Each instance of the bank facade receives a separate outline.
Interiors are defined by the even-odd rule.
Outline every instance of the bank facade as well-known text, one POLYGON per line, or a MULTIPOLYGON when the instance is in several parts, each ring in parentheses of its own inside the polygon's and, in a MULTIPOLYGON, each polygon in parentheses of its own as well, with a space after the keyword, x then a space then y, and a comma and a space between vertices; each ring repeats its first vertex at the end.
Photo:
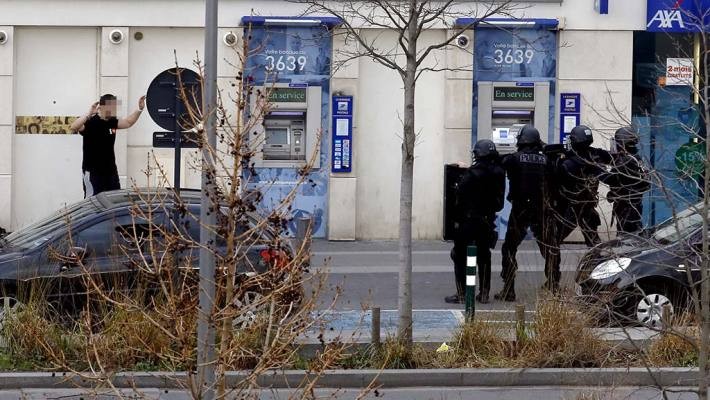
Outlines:
MULTIPOLYGON (((609 148, 609 136, 622 124, 632 120, 641 127, 647 157, 659 168, 676 177, 676 154, 683 145, 692 158, 693 144, 687 128, 699 120, 691 83, 660 81, 669 62, 681 68, 697 62, 697 35, 691 31, 674 32, 673 7, 659 19, 653 11, 667 6, 660 0, 595 1, 591 0, 527 1, 514 17, 494 16, 456 39, 457 44, 432 55, 431 65, 445 66, 446 71, 427 73, 419 80, 416 105, 418 140, 415 165, 413 234, 416 240, 442 238, 444 199, 444 164, 469 160, 473 141, 490 136, 504 148, 511 143, 504 128, 509 122, 534 121, 548 143, 559 142, 573 124, 580 122, 594 128, 596 145, 609 148), (670 90, 675 96, 663 96, 661 90, 670 90), (670 122, 681 119, 682 127, 670 122)), ((189 68, 204 45, 204 6, 202 1, 127 0, 101 1, 28 0, 20 2, 0 1, 0 37, 5 34, 0 49, 0 226, 14 230, 82 197, 81 174, 81 136, 67 133, 68 118, 83 114, 102 93, 113 93, 122 100, 119 116, 131 112, 155 76, 176 64, 189 68)), ((257 85, 266 80, 264 71, 278 69, 279 98, 295 117, 288 120, 283 114, 264 125, 273 141, 263 151, 252 182, 270 187, 263 205, 273 204, 293 187, 301 160, 309 150, 320 152, 309 183, 299 188, 293 213, 314 218, 316 236, 335 240, 396 238, 398 230, 402 85, 397 74, 364 57, 336 69, 339 51, 353 45, 344 41, 338 20, 328 15, 302 16, 301 6, 289 2, 224 0, 220 2, 218 83, 225 94, 230 91, 238 58, 229 34, 240 36, 247 25, 252 31, 252 39, 264 44, 247 65, 257 85), (319 147, 311 147, 315 126, 322 134, 319 147)), ((161 130, 145 113, 134 127, 118 134, 115 147, 122 187, 135 183, 139 186, 154 185, 145 174, 151 152, 172 177, 173 150, 153 147, 153 133, 161 130)), ((476 16, 462 15, 449 26, 429 29, 422 37, 422 46, 443 41, 455 32, 454 26, 468 26, 476 16)), ((200 174, 189 165, 197 156, 195 150, 184 151, 183 186, 199 188, 200 174)), ((372 26, 362 26, 362 35, 393 45, 397 35, 372 26)), ((649 199, 647 221, 657 221, 668 214, 667 204, 649 199)), ((692 174, 673 180, 688 199, 694 197, 692 174)), ((606 225, 610 225, 609 206, 603 200, 600 206, 606 225)), ((501 234, 505 228, 507 208, 499 220, 501 234)))

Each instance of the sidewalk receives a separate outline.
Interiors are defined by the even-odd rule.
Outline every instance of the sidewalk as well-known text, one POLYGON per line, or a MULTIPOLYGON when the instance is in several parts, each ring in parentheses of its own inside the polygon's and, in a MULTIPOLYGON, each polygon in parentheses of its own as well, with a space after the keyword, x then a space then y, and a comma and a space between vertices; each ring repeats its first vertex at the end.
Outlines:
MULTIPOLYGON (((330 241, 326 239, 313 239, 312 244, 312 248, 314 252, 333 252, 356 251, 372 251, 376 252, 389 251, 398 251, 399 242, 396 240, 367 240, 345 241, 330 241)), ((451 249, 453 245, 453 241, 433 240, 412 240, 412 247, 414 252, 441 251, 447 251, 451 249)), ((520 247, 521 251, 539 250, 534 240, 524 240, 520 247)), ((571 249, 585 249, 584 244, 563 244, 564 248, 571 249)), ((503 240, 499 240, 494 250, 499 252, 503 240)))
MULTIPOLYGON (((336 340, 352 344, 357 347, 370 345, 372 338, 372 311, 326 311, 317 315, 325 323, 324 330, 315 329, 302 335, 298 342, 304 346, 302 351, 306 354, 311 354, 321 347, 321 340, 328 342, 336 340)), ((456 330, 465 322, 464 313, 460 310, 413 310, 413 340, 425 347, 434 349, 445 342, 453 345, 456 330)), ((617 347, 633 350, 644 347, 660 333, 643 327, 627 327, 625 328, 591 328, 599 337, 617 347)), ((499 310, 481 310, 476 313, 475 320, 498 325, 500 334, 508 341, 515 341, 515 311, 499 310)), ((398 315, 396 310, 381 310, 380 341, 396 336, 397 332, 398 315)), ((525 311, 525 322, 529 327, 535 316, 535 311, 525 311)))
MULTIPOLYGON (((372 241, 330 241, 323 239, 314 239, 312 243, 313 260, 312 265, 316 268, 327 266, 335 273, 398 272, 399 242, 390 240, 372 241)), ((454 242, 445 242, 441 240, 412 241, 413 272, 450 272, 454 270, 450 255, 454 242)), ((544 271, 544 263, 539 251, 537 244, 534 240, 524 240, 518 250, 519 271, 544 271)), ((562 248, 561 271, 575 271, 579 260, 587 249, 584 245, 576 244, 565 244, 562 248)), ((492 270, 499 272, 501 268, 501 251, 502 241, 498 241, 492 252, 492 270)))
MULTIPOLYGON (((340 337, 344 340, 365 343, 370 342, 371 320, 370 307, 381 307, 381 338, 395 335, 397 325, 398 262, 398 241, 369 241, 335 242, 319 239, 312 242, 312 270, 327 270, 329 282, 342 288, 339 300, 334 310, 325 310, 322 317, 326 322, 324 336, 330 340, 340 337)), ((453 243, 437 240, 413 241, 413 324, 415 340, 425 343, 439 343, 451 340, 453 332, 464 322, 464 306, 460 304, 446 304, 443 299, 454 292, 453 264, 450 258, 450 253, 453 243)), ((516 282, 518 302, 525 305, 527 323, 533 320, 540 286, 544 280, 544 263, 535 241, 527 240, 522 243, 517 254, 519 266, 516 282)), ((492 295, 503 285, 500 276, 501 267, 500 240, 492 254, 491 304, 476 304, 476 319, 499 323, 506 329, 512 328, 515 318, 515 303, 495 301, 492 295)), ((583 244, 563 245, 562 256, 563 285, 571 292, 578 261, 587 250, 583 244)), ((318 332, 304 339, 304 343, 317 343, 318 332)), ((644 333, 639 339, 647 338, 644 333)))

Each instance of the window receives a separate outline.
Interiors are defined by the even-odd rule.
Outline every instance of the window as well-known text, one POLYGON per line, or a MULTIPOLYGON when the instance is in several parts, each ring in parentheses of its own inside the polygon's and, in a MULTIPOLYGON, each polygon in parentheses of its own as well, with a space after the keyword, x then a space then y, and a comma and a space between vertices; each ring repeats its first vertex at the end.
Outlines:
POLYGON ((85 247, 89 257, 99 258, 104 257, 119 257, 125 254, 124 250, 137 246, 142 246, 152 232, 154 239, 160 239, 160 230, 165 228, 165 214, 161 212, 156 212, 151 215, 151 222, 144 218, 130 215, 128 210, 122 210, 117 214, 109 215, 104 219, 96 220, 80 229, 73 235, 74 246, 85 247))
POLYGON ((644 219, 646 226, 654 225, 670 217, 674 208, 697 202, 699 195, 697 181, 700 176, 687 174, 678 169, 676 159, 684 150, 692 147, 698 136, 704 134, 701 129, 699 109, 694 102, 694 92, 692 84, 684 84, 668 81, 667 70, 668 66, 678 65, 679 59, 683 65, 694 58, 694 34, 678 34, 643 32, 634 32, 633 80, 632 97, 632 121, 638 127, 640 135, 639 152, 650 168, 656 171, 662 182, 662 187, 652 187, 644 202, 644 219), (666 194, 673 193, 673 200, 666 194))

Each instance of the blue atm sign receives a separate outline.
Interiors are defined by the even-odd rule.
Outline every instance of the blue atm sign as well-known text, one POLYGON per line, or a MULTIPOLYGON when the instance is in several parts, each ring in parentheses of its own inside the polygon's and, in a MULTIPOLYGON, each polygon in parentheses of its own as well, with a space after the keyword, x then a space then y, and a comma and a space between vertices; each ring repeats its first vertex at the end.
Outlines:
POLYGON ((647 31, 654 32, 685 33, 703 31, 710 21, 709 13, 710 7, 710 0, 647 0, 647 31))
POLYGON ((332 151, 331 155, 332 169, 332 173, 347 173, 352 172, 352 148, 353 137, 352 133, 353 117, 353 96, 333 96, 332 101, 332 151))

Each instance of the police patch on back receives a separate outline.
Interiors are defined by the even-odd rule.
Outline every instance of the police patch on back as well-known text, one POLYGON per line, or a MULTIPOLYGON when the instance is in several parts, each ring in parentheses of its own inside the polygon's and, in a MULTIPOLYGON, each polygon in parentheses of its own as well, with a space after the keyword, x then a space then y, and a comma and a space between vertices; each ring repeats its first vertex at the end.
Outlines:
POLYGON ((519 156, 520 162, 524 163, 537 164, 542 164, 542 165, 546 164, 547 160, 545 156, 541 154, 520 153, 519 156))

